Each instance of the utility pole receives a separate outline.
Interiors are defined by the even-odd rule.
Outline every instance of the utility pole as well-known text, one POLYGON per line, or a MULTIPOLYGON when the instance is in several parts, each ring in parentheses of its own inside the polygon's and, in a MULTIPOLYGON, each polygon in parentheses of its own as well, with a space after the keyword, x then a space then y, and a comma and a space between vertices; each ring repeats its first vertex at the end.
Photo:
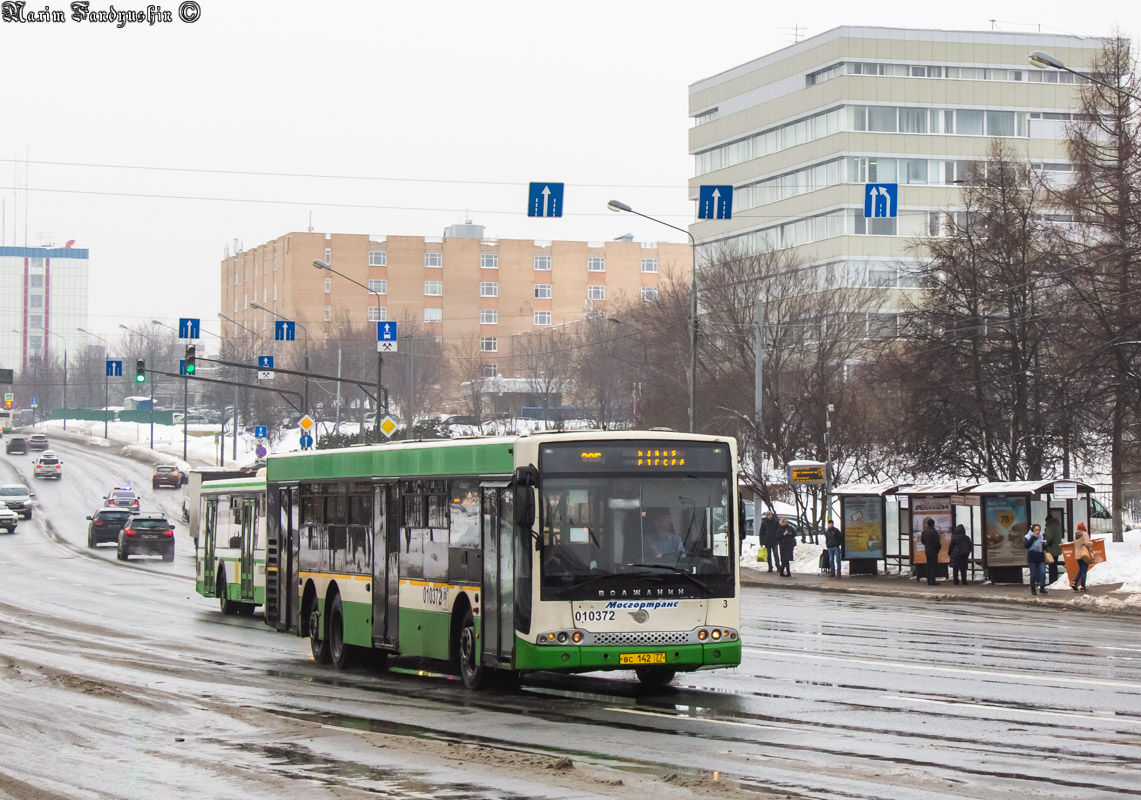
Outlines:
POLYGON ((832 471, 831 454, 831 429, 832 425, 830 416, 834 409, 834 404, 826 404, 826 429, 824 434, 825 456, 826 465, 825 476, 825 508, 824 521, 831 520, 832 471))

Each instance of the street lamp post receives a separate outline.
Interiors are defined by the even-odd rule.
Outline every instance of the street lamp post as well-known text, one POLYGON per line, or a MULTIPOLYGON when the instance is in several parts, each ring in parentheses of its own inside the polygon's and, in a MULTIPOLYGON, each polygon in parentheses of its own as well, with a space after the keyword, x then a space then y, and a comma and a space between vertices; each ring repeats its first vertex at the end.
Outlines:
POLYGON ((634 214, 684 233, 690 240, 694 262, 692 270, 691 293, 690 339, 689 414, 689 433, 695 432, 697 364, 698 320, 697 252, 695 239, 689 231, 632 209, 629 205, 617 200, 611 200, 608 204, 609 209, 616 212, 625 212, 634 214))
MULTIPOLYGON (((304 365, 304 370, 306 374, 304 381, 304 405, 306 414, 310 413, 309 400, 309 355, 308 350, 309 336, 306 328, 301 322, 293 321, 297 326, 301 328, 305 336, 304 365)), ((279 319, 289 321, 287 318, 268 308, 255 301, 250 301, 250 307, 255 309, 264 311, 279 319)))
MULTIPOLYGON (((105 423, 105 439, 109 439, 109 422, 108 418, 109 408, 109 370, 105 368, 105 407, 104 411, 105 423)), ((109 342, 105 337, 94 334, 82 328, 77 328, 77 331, 89 336, 102 340, 105 344, 105 361, 108 354, 109 356, 109 342)))
MULTIPOLYGON (((380 407, 382 392, 383 355, 379 348, 379 336, 378 338, 377 363, 376 401, 377 405, 374 426, 377 442, 380 442, 381 409, 380 407)), ((330 264, 320 260, 314 260, 312 264, 315 268, 331 272, 364 289, 376 298, 377 317, 376 322, 380 323, 380 294, 369 290, 368 286, 332 268, 330 264)), ((386 415, 388 411, 387 405, 384 410, 386 415)), ((411 430, 411 420, 408 428, 411 430)))
POLYGON ((1043 51, 1037 50, 1030 53, 1028 59, 1031 64, 1039 68, 1046 69, 1050 68, 1068 72, 1080 78, 1125 95, 1141 102, 1141 98, 1124 89, 1093 77, 1085 73, 1080 73, 1066 66, 1060 59, 1043 51))

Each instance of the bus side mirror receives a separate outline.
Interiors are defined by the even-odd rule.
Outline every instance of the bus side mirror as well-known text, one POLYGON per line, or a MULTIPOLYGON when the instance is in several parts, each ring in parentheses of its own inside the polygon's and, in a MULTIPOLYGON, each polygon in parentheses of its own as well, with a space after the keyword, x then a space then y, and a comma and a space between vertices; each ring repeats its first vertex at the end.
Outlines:
POLYGON ((514 509, 515 523, 518 528, 529 531, 533 529, 536 519, 536 508, 533 488, 538 487, 538 470, 533 466, 517 468, 513 482, 514 494, 514 509))

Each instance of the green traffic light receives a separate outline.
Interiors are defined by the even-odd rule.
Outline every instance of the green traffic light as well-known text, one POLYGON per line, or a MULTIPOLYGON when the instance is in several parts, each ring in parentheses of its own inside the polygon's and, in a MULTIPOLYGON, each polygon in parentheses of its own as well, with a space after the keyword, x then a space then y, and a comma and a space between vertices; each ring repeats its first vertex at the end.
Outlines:
POLYGON ((140 383, 145 382, 145 375, 143 374, 137 374, 136 377, 136 381, 140 383))
POLYGON ((196 365, 192 363, 188 363, 185 367, 185 372, 188 374, 193 374, 196 369, 196 365))

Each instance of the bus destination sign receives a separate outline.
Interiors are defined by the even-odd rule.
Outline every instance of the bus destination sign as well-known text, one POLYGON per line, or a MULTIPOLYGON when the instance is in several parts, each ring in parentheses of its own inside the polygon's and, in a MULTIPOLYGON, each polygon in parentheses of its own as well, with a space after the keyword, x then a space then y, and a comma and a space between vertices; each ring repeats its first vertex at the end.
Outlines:
POLYGON ((646 471, 713 471, 720 472, 729 468, 728 447, 720 444, 689 444, 685 447, 675 447, 673 442, 658 442, 606 443, 594 442, 589 445, 549 445, 542 448, 542 470, 559 472, 588 472, 617 470, 641 472, 646 471))

